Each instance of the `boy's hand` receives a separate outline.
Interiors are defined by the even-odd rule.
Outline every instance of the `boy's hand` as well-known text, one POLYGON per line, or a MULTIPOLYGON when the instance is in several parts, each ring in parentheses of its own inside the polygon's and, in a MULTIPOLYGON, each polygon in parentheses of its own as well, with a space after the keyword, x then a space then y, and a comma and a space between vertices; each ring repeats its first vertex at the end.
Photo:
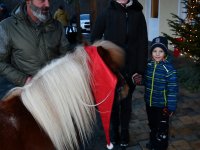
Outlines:
POLYGON ((169 117, 173 116, 174 112, 173 111, 169 111, 169 117))
POLYGON ((142 75, 138 74, 139 73, 134 73, 136 74, 133 74, 132 78, 133 84, 137 85, 141 85, 142 83, 142 75))
POLYGON ((166 107, 164 108, 163 109, 164 114, 168 115, 169 117, 173 116, 174 112, 175 111, 171 111, 166 107))

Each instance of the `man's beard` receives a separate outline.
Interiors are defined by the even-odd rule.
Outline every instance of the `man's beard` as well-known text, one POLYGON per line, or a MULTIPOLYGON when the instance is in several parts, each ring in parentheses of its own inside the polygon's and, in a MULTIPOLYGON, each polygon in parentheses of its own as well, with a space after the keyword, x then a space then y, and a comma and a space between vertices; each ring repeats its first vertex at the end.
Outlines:
POLYGON ((49 8, 47 7, 40 8, 36 6, 31 2, 30 7, 32 12, 34 16, 38 18, 38 20, 40 20, 42 22, 46 22, 50 17, 49 8))

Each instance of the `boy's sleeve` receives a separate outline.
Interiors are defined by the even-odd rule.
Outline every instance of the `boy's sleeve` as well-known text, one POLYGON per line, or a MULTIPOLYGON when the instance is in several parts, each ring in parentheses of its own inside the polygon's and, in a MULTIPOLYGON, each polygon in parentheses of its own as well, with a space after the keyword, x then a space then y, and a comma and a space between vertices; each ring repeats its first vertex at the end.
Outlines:
POLYGON ((177 73, 175 69, 174 68, 168 72, 167 77, 167 93, 166 97, 167 95, 168 107, 169 111, 175 111, 177 106, 178 89, 177 73))

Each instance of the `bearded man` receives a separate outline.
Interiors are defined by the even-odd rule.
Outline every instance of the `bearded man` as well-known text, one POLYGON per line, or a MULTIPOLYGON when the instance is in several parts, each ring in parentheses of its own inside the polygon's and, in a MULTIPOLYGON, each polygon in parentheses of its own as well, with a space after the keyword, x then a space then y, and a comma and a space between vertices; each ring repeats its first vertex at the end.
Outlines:
POLYGON ((31 77, 35 75, 40 69, 50 61, 66 53, 67 50, 69 50, 69 43, 66 38, 64 29, 60 23, 52 18, 49 10, 50 4, 50 0, 27 0, 19 6, 14 9, 11 16, 0 22, 0 99, 8 90, 14 86, 22 86, 31 80, 31 77))

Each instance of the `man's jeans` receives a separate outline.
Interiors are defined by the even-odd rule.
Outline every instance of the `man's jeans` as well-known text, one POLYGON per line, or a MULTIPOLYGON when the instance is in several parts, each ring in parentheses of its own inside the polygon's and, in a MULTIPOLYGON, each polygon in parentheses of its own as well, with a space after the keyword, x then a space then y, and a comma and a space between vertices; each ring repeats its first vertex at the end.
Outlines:
POLYGON ((0 101, 3 97, 3 95, 4 97, 6 93, 11 89, 15 87, 14 84, 13 84, 6 79, 4 77, 0 76, 0 101))

